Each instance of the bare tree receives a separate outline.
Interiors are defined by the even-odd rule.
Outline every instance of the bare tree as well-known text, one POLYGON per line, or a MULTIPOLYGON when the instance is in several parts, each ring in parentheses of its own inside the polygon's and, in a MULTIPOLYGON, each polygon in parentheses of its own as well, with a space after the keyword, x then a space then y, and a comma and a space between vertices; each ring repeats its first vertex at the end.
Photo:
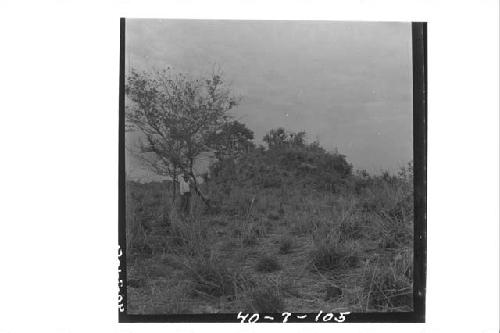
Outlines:
MULTIPOLYGON (((126 119, 128 128, 139 130, 143 135, 144 139, 140 141, 139 152, 142 161, 160 175, 170 176, 174 181, 181 172, 190 176, 193 182, 195 190, 208 206, 210 201, 200 192, 193 170, 194 161, 197 155, 210 148, 209 138, 230 119, 229 111, 236 106, 238 101, 231 93, 223 79, 221 73, 214 73, 205 78, 193 79, 183 74, 175 73, 170 69, 152 72, 140 72, 133 69, 127 79, 125 92, 129 102, 126 108, 126 119)), ((173 200, 175 200, 175 185, 173 191, 173 200)))

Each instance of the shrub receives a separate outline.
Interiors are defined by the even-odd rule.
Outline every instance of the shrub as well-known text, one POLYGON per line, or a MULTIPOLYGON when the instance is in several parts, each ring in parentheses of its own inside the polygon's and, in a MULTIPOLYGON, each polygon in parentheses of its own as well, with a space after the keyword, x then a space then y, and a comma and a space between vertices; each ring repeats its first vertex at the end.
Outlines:
POLYGON ((267 256, 263 256, 265 257, 260 258, 256 266, 256 270, 259 272, 273 272, 281 269, 281 267, 278 261, 273 257, 267 256))
MULTIPOLYGON (((287 138, 281 143, 274 143, 274 139, 281 137, 276 133, 269 137, 271 144, 269 149, 259 148, 250 150, 236 159, 222 160, 214 164, 212 171, 213 178, 210 182, 216 184, 219 189, 215 192, 224 193, 224 186, 231 184, 247 185, 251 184, 268 189, 279 188, 291 181, 296 182, 298 178, 310 187, 329 188, 335 188, 352 175, 352 167, 347 161, 345 156, 336 152, 329 152, 322 148, 317 141, 307 145, 304 135, 299 133, 283 133, 287 138)), ((229 196, 229 189, 225 193, 229 196)))

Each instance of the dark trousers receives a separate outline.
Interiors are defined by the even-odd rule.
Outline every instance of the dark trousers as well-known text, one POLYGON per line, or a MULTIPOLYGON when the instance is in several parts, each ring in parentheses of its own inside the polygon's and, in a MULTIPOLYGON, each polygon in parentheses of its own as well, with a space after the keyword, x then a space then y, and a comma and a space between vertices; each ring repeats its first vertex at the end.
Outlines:
POLYGON ((182 214, 186 216, 187 215, 189 214, 190 209, 190 205, 191 193, 189 192, 187 192, 181 195, 180 209, 182 214))

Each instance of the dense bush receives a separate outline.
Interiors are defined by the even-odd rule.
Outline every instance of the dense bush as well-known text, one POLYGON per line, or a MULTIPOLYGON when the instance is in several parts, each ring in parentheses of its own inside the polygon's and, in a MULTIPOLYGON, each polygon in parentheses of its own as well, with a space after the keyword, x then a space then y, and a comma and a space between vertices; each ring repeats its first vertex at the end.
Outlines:
POLYGON ((241 155, 237 158, 228 158, 220 160, 212 166, 211 172, 212 178, 209 183, 220 200, 226 200, 221 197, 222 193, 228 198, 231 194, 231 187, 235 185, 240 186, 256 186, 266 189, 277 189, 287 185, 294 186, 302 184, 307 187, 332 190, 346 186, 348 180, 352 175, 352 167, 347 161, 343 154, 328 152, 317 143, 307 144, 301 139, 295 139, 300 143, 291 143, 271 145, 269 149, 251 149, 248 153, 241 155))

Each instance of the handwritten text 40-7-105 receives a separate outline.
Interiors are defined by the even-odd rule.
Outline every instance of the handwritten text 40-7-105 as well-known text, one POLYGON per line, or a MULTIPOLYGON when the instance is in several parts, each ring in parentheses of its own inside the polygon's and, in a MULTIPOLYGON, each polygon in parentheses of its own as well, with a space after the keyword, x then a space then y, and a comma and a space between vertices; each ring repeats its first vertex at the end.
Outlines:
MULTIPOLYGON (((282 320, 283 323, 287 323, 290 318, 296 318, 302 320, 304 320, 311 316, 311 314, 293 314, 289 312, 283 312, 280 317, 276 317, 266 315, 261 318, 260 313, 248 314, 244 314, 240 311, 237 316, 238 319, 241 320, 241 323, 255 323, 260 320, 274 322, 272 321, 282 320)), ((334 313, 329 312, 324 314, 322 310, 316 315, 314 317, 314 321, 319 322, 328 322, 332 320, 341 323, 345 321, 346 317, 351 312, 340 312, 338 316, 335 316, 334 313)))

